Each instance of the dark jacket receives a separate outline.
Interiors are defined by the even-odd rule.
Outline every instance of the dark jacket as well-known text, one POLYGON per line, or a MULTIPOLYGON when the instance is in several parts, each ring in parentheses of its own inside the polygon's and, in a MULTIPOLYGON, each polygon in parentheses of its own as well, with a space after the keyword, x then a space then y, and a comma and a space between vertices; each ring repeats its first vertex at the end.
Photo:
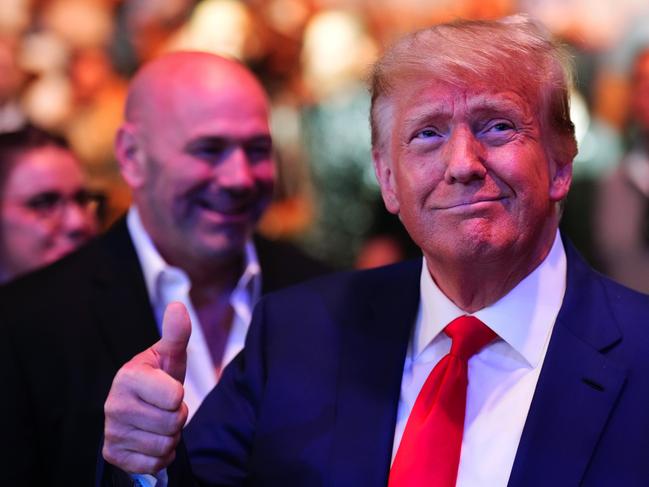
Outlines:
MULTIPOLYGON (((159 334, 139 263, 123 218, 108 232, 77 252, 47 268, 13 282, 0 290, 0 381, 3 393, 0 412, 3 452, 0 456, 0 485, 64 486, 93 484, 100 437, 103 430, 103 405, 114 376, 121 365, 156 341, 159 334)), ((255 243, 262 270, 262 290, 267 292, 324 272, 326 267, 300 253, 292 246, 256 239, 255 243)))

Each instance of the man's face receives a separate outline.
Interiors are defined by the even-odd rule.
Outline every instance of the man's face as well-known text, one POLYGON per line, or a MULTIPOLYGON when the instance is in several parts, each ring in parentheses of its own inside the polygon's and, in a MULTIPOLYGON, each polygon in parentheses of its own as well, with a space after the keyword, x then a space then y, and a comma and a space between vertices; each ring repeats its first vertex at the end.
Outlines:
POLYGON ((7 277, 16 276, 53 262, 74 250, 97 232, 97 223, 92 202, 84 186, 83 177, 79 164, 70 152, 61 148, 52 146, 30 150, 18 156, 3 189, 0 217, 0 226, 2 261, 7 277))
POLYGON ((267 102, 261 88, 234 70, 229 82, 211 82, 209 76, 192 86, 178 87, 168 93, 168 106, 146 125, 146 130, 141 135, 145 160, 142 185, 135 189, 134 195, 146 227, 162 255, 172 264, 191 263, 195 265, 209 264, 211 259, 227 258, 240 253, 255 224, 271 198, 275 174, 268 120, 267 102))
POLYGON ((387 138, 384 150, 374 152, 377 173, 388 210, 399 215, 406 228, 432 264, 473 261, 476 265, 499 259, 520 259, 519 265, 536 265, 551 245, 556 222, 555 204, 567 194, 570 181, 570 164, 559 166, 550 156, 551 151, 546 147, 535 105, 527 98, 509 90, 495 91, 476 85, 464 88, 428 81, 394 94, 391 99, 391 126, 383 131, 387 138))

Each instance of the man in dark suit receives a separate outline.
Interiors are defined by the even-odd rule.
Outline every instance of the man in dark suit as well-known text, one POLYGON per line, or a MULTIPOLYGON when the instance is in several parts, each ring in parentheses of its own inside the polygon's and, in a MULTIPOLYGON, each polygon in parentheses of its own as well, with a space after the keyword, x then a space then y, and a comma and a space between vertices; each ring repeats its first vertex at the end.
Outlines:
POLYGON ((0 367, 3 396, 0 418, 4 444, 0 458, 2 485, 92 485, 103 423, 103 405, 115 372, 132 356, 159 339, 160 314, 170 300, 181 300, 189 307, 201 333, 190 346, 187 399, 191 414, 217 381, 224 366, 242 348, 253 305, 260 294, 323 272, 325 267, 288 246, 252 237, 253 227, 271 197, 274 179, 274 166, 268 122, 268 100, 257 80, 239 63, 204 53, 173 53, 145 65, 131 83, 124 121, 116 140, 116 154, 123 176, 133 191, 133 205, 127 216, 96 241, 58 264, 20 280, 0 291, 1 320, 0 367))
MULTIPOLYGON (((649 413, 649 298, 623 287, 592 271, 558 232, 561 205, 569 190, 576 144, 569 114, 569 78, 565 53, 524 16, 495 21, 458 22, 436 26, 405 37, 388 50, 374 68, 372 87, 373 160, 386 208, 398 216, 425 256, 422 261, 324 278, 265 297, 257 306, 244 352, 230 365, 183 434, 194 475, 201 485, 382 486, 575 486, 648 485, 649 413)), ((184 351, 192 326, 181 304, 169 307, 160 341, 131 360, 117 375, 106 403, 104 458, 127 471, 154 473, 172 461, 187 408, 182 404, 184 351)))

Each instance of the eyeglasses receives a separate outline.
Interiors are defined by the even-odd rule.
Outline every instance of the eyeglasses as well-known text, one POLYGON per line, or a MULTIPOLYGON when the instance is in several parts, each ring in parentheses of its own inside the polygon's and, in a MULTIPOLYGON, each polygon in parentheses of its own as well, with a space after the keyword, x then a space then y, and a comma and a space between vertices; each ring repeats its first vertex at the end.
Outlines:
POLYGON ((55 191, 47 191, 35 194, 24 201, 23 206, 27 208, 40 218, 45 219, 53 219, 61 216, 66 205, 73 204, 83 211, 89 213, 96 214, 105 203, 105 197, 101 194, 82 189, 68 196, 55 191))

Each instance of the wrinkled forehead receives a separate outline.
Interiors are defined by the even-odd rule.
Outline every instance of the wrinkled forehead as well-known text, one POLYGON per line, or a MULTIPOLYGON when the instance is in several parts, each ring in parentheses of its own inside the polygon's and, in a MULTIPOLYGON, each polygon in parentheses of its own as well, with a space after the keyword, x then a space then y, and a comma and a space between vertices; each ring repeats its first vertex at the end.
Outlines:
POLYGON ((530 111, 537 106, 538 97, 536 90, 530 90, 520 86, 515 86, 515 83, 505 84, 477 79, 469 82, 446 81, 433 78, 422 78, 403 85, 386 97, 389 102, 399 107, 409 105, 413 111, 428 110, 433 106, 436 111, 445 112, 452 112, 455 107, 463 107, 469 110, 485 110, 501 108, 508 108, 526 111, 530 111))
POLYGON ((388 141, 390 132, 398 128, 394 126, 397 120, 403 122, 404 116, 410 119, 429 116, 435 114, 450 116, 458 109, 476 113, 482 111, 515 112, 527 118, 540 117, 541 102, 541 88, 538 83, 518 76, 514 73, 495 72, 490 75, 483 75, 469 72, 450 77, 439 78, 435 73, 424 71, 418 72, 413 71, 401 73, 394 77, 390 88, 373 101, 373 122, 378 133, 378 143, 382 144, 388 141))

